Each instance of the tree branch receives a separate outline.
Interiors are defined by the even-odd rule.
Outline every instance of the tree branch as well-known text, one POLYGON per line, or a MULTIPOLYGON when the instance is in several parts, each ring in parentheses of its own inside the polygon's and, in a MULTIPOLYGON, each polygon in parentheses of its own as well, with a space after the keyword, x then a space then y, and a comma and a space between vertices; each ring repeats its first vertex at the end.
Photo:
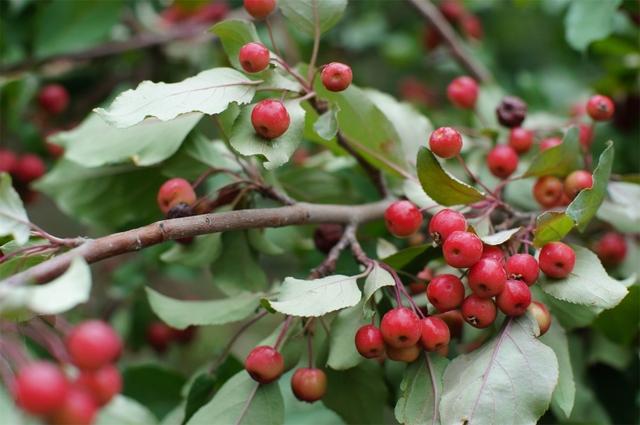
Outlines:
POLYGON ((60 275, 66 270, 73 258, 80 256, 90 263, 134 251, 169 240, 174 240, 206 234, 235 230, 308 224, 331 223, 356 224, 378 219, 382 217, 391 200, 383 200, 378 202, 354 206, 300 203, 290 206, 276 208, 250 209, 200 215, 159 221, 146 226, 92 240, 88 240, 78 247, 1 281, 0 285, 15 285, 27 282, 44 283, 60 275))
POLYGON ((450 49, 453 56, 459 64, 463 67, 476 79, 482 82, 488 82, 492 80, 492 76, 485 66, 470 55, 465 49, 462 43, 451 26, 437 8, 432 4, 430 0, 407 0, 436 30, 450 49))

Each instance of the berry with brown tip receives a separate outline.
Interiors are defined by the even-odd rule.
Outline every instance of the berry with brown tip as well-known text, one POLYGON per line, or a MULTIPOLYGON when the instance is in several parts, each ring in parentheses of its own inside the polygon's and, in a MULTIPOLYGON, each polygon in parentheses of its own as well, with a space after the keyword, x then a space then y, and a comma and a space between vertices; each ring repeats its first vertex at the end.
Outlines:
POLYGON ((429 222, 428 231, 432 238, 436 243, 441 244, 455 231, 465 231, 467 228, 467 222, 465 217, 459 212, 449 209, 443 209, 434 215, 429 222))
POLYGON ((496 110, 496 115, 500 124, 506 127, 511 128, 520 126, 526 117, 527 109, 526 103, 520 98, 513 96, 505 96, 502 100, 496 110))
POLYGON ((275 381, 281 376, 284 370, 284 361, 283 357, 274 347, 268 346, 258 346, 251 351, 245 360, 245 368, 251 377, 256 381, 260 383, 265 384, 275 381))
POLYGON ((602 263, 606 266, 614 266, 620 264, 625 259, 627 251, 627 244, 625 238, 621 234, 614 232, 607 232, 595 243, 595 251, 602 263))
POLYGON ((197 198, 196 194, 192 186, 187 180, 180 178, 173 178, 168 180, 159 188, 157 196, 157 205, 164 215, 168 214, 170 210, 181 204, 183 204, 189 207, 195 203, 197 198))
POLYGON ((545 305, 537 301, 532 301, 527 310, 531 313, 538 323, 540 331, 540 336, 544 335, 547 332, 551 325, 552 319, 551 315, 549 311, 545 305))
POLYGON ((432 279, 427 288, 427 297, 430 303, 440 312, 446 312, 458 308, 461 304, 464 298, 465 292, 463 283, 457 276, 450 274, 444 274, 436 276, 432 279))
POLYGON ((539 277, 539 266, 537 260, 531 254, 515 254, 508 258, 506 264, 506 271, 509 279, 522 280, 529 286, 533 285, 539 277))
POLYGON ((603 95, 593 95, 588 101, 586 107, 587 112, 592 119, 596 121, 605 121, 611 119, 614 113, 615 109, 615 105, 611 98, 603 95))
POLYGON ((509 177, 517 168, 519 160, 516 152, 512 147, 504 145, 498 145, 490 151, 487 157, 487 161, 488 167, 492 174, 498 178, 505 179, 509 177))
POLYGON ((485 258, 480 260, 469 269, 468 278, 468 283, 470 288, 474 294, 480 297, 487 298, 495 296, 501 293, 504 288, 507 276, 502 263, 492 259, 485 258))
POLYGON ((510 130, 508 142, 511 147, 519 154, 522 154, 528 152, 533 144, 534 132, 520 127, 515 127, 510 130))
POLYGON ((575 265, 576 258, 575 251, 569 246, 561 242, 551 242, 544 245, 540 252, 539 259, 539 267, 548 277, 555 278, 563 278, 569 275, 572 271, 575 265))
POLYGON ((449 344, 450 338, 450 333, 449 328, 443 320, 434 316, 429 316, 421 320, 422 328, 421 338, 420 340, 423 347, 427 351, 436 351, 449 344))
POLYGON ((460 268, 465 268, 473 266, 482 257, 483 243, 474 233, 459 231, 455 231, 447 238, 443 245, 443 250, 444 258, 447 264, 453 267, 460 268))
POLYGON ((385 211, 384 217, 387 228, 389 232, 398 237, 407 237, 414 233, 420 228, 423 219, 422 214, 418 208, 414 204, 409 201, 403 200, 393 202, 385 211))
POLYGON ((462 137, 458 131, 450 127, 440 127, 431 134, 429 140, 429 146, 432 152, 437 156, 441 158, 446 159, 454 157, 460 153, 463 144, 462 137))
POLYGON ((283 102, 277 100, 265 99, 256 104, 251 113, 251 122, 257 134, 263 138, 269 140, 282 136, 288 130, 290 123, 290 116, 283 102))
POLYGON ((265 18, 272 13, 276 6, 276 0, 244 0, 243 3, 245 9, 249 15, 256 19, 261 20, 265 18))
POLYGON ((298 400, 312 403, 322 398, 326 392, 327 382, 326 374, 321 369, 313 368, 299 368, 293 374, 291 382, 291 387, 294 394, 298 400))
POLYGON ((576 170, 567 176, 564 182, 564 190, 565 194, 570 198, 568 199, 573 199, 577 196, 579 192, 585 189, 591 188, 593 184, 593 179, 592 174, 584 170, 576 170))
POLYGON ((353 77, 351 67, 345 64, 337 62, 333 62, 324 66, 321 72, 321 81, 326 89, 333 92, 339 92, 348 88, 352 81, 353 77))
POLYGON ((519 280, 507 280, 501 293, 496 296, 496 303, 498 307, 505 315, 514 317, 523 315, 526 311, 531 302, 531 292, 527 284, 519 280))
POLYGON ((497 313, 496 307, 492 298, 481 298, 474 294, 467 296, 463 302, 461 308, 461 312, 464 320, 471 325, 477 328, 485 328, 491 325, 495 320, 497 313))
POLYGON ((364 325, 357 330, 355 337, 355 343, 357 351, 365 358, 376 358, 382 356, 384 353, 384 340, 381 331, 373 325, 364 325))
POLYGON ((268 67, 270 59, 270 52, 265 46, 260 43, 255 42, 251 42, 242 46, 239 52, 239 61, 242 67, 246 72, 253 73, 261 72, 268 67))
POLYGON ((390 346, 397 348, 405 348, 416 344, 420 337, 421 333, 420 319, 411 309, 404 307, 398 307, 387 312, 383 317, 380 324, 380 329, 385 343, 390 346))
POLYGON ((470 77, 466 76, 462 76, 454 79, 447 87, 447 98, 456 106, 463 109, 474 109, 478 95, 478 85, 476 81, 470 77))
POLYGON ((540 205, 546 208, 550 208, 558 205, 564 192, 563 182, 555 176, 543 176, 538 179, 534 185, 533 190, 533 196, 540 205))

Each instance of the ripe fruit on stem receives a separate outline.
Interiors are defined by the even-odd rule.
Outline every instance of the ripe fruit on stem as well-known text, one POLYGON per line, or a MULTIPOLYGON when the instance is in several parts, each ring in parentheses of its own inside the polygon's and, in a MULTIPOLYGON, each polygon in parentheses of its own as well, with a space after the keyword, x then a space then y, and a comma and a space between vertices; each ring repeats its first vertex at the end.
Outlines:
POLYGON ((421 320, 422 328, 421 339, 421 343, 424 349, 428 351, 436 351, 449 344, 450 338, 450 333, 449 328, 443 320, 434 316, 430 316, 421 320))
POLYGON ((562 144, 562 139, 561 139, 557 137, 552 137, 544 139, 540 142, 539 148, 540 152, 544 151, 551 148, 559 145, 562 144))
POLYGON ((327 383, 326 374, 321 369, 313 368, 298 368, 292 376, 291 387, 293 392, 297 399, 307 402, 312 403, 322 398, 326 392, 327 383))
POLYGON ((494 176, 504 179, 509 177, 517 168, 519 160, 516 152, 512 147, 504 145, 498 145, 490 151, 487 158, 488 168, 494 176))
POLYGON ((265 18, 272 13, 275 8, 276 4, 276 0, 244 0, 243 3, 245 9, 249 15, 256 19, 260 20, 265 18))
POLYGON ((461 304, 464 298, 465 292, 462 282, 457 276, 450 274, 443 274, 437 276, 432 279, 427 288, 427 297, 430 303, 434 305, 439 312, 444 312, 458 308, 461 304))
POLYGON ((83 390, 78 388, 73 387, 69 389, 62 405, 51 415, 50 422, 53 425, 67 425, 71 424, 78 425, 91 425, 93 422, 98 410, 98 406, 90 394, 83 390))
POLYGON ((398 237, 406 237, 414 233, 420 228, 423 219, 422 214, 418 208, 411 202, 404 200, 400 200, 392 203, 385 211, 384 217, 387 228, 392 234, 398 237))
POLYGON ((373 325, 364 325, 356 331, 355 340, 355 344, 358 352, 365 358, 374 358, 379 357, 384 354, 384 340, 381 331, 373 325))
POLYGON ((621 234, 614 232, 608 232, 601 237, 595 244, 595 251, 602 263, 607 266, 615 266, 623 261, 627 252, 627 246, 625 238, 621 234))
POLYGON ((588 101, 586 107, 587 112, 592 119, 596 121, 605 121, 610 119, 613 115, 615 110, 615 106, 611 98, 603 95, 593 95, 588 101))
POLYGON ((523 281, 517 280, 507 280, 503 290, 496 298, 496 303, 499 309, 507 316, 520 316, 527 312, 527 308, 531 302, 531 293, 529 287, 523 281))
POLYGON ((571 199, 575 198, 580 191, 584 189, 591 188, 593 184, 593 179, 592 174, 584 170, 576 170, 567 176, 564 182, 564 190, 567 196, 571 199))
POLYGON ((122 343, 119 337, 110 325, 103 321, 97 320, 90 320, 82 323, 74 328, 69 334, 66 341, 66 346, 73 363, 79 368, 84 369, 94 370, 113 362, 117 359, 120 354, 122 347, 122 343))
POLYGON ((563 278, 569 275, 574 267, 576 258, 574 250, 569 246, 561 242, 550 242, 543 246, 540 252, 539 259, 539 267, 546 275, 552 278, 563 278))
POLYGON ((487 298, 495 296, 502 292, 506 282, 507 276, 502 263, 491 259, 486 258, 480 260, 469 269, 468 278, 468 283, 470 288, 474 294, 480 297, 487 298))
POLYGON ((516 152, 520 154, 525 153, 529 151, 533 143, 534 133, 521 127, 511 128, 509 135, 509 139, 508 143, 516 152))
POLYGON ((16 400, 19 406, 26 411, 32 414, 41 415, 49 414, 62 405, 69 389, 69 385, 66 378, 61 370, 52 363, 43 361, 31 363, 23 367, 18 373, 16 377, 14 390, 16 400))
POLYGON ((536 281, 539 275, 539 268, 537 260, 531 254, 515 254, 507 259, 506 266, 507 275, 509 279, 518 280, 522 280, 529 286, 533 285, 536 281))
POLYGON ((353 76, 351 68, 345 64, 337 62, 333 62, 324 66, 321 72, 321 80, 325 88, 330 91, 335 92, 343 91, 351 84, 353 76))
POLYGON ((467 76, 462 76, 454 79, 447 87, 447 98, 456 106, 463 109, 474 109, 478 94, 478 85, 475 80, 467 76))
POLYGON ((505 96, 502 100, 496 110, 497 118, 500 124, 506 127, 511 128, 520 126, 526 117, 527 109, 526 103, 520 98, 513 96, 505 96))
POLYGON ((465 231, 467 228, 467 222, 463 214, 450 209, 443 209, 432 217, 429 223, 428 230, 431 236, 436 243, 441 244, 455 231, 465 231))
POLYGON ((180 204, 185 204, 189 206, 193 205, 196 201, 197 197, 191 185, 187 180, 180 178, 173 178, 168 180, 159 188, 157 196, 157 203, 162 213, 166 215, 171 210, 180 204))
POLYGON ((497 312, 493 299, 489 298, 482 298, 472 294, 467 297, 463 302, 461 308, 462 315, 464 320, 471 325, 477 328, 485 328, 491 325, 495 320, 497 312))
POLYGON ((94 371, 81 371, 75 383, 79 387, 85 389, 94 399, 99 406, 104 406, 117 394, 122 390, 122 381, 121 374, 115 366, 110 364, 94 371))
POLYGON ((38 101, 41 107, 47 112, 53 115, 59 114, 67 108, 69 101, 69 95, 66 89, 61 84, 48 84, 41 89, 38 95, 38 101))
POLYGON ((579 141, 581 145, 584 149, 589 149, 593 141, 593 134, 594 132, 591 126, 581 122, 578 126, 579 130, 579 141))
POLYGON ((387 312, 383 317, 380 325, 380 329, 385 343, 391 347, 400 348, 408 347, 416 344, 420 337, 421 333, 420 319, 411 309, 404 307, 398 307, 387 312))
POLYGON ((431 134, 429 140, 429 146, 432 152, 437 156, 441 158, 446 159, 454 157, 460 153, 462 146, 462 138, 459 132, 450 127, 440 127, 431 134))
POLYGON ((461 231, 455 231, 447 238, 443 245, 443 252, 446 263, 453 267, 460 268, 465 268, 470 267, 476 263, 481 258, 483 247, 482 241, 473 233, 461 231))
POLYGON ((255 42, 251 42, 243 45, 239 52, 239 61, 242 67, 246 72, 255 73, 262 71, 268 67, 270 58, 270 54, 268 49, 260 43, 255 42))
POLYGON ((528 308, 528 310, 534 317, 538 323, 540 330, 540 336, 544 335, 548 330, 551 326, 552 318, 550 313, 545 305, 537 301, 532 301, 528 308))
POLYGON ((252 111, 251 118, 252 124, 257 134, 265 139, 270 140, 281 136, 286 132, 289 127, 290 121, 290 116, 284 104, 280 101, 269 99, 258 102, 252 111))
POLYGON ((29 183, 41 177, 46 171, 45 165, 41 158, 33 154, 25 154, 18 159, 13 171, 17 179, 24 183, 29 183))
POLYGON ((548 208, 558 205, 564 192, 563 184, 561 180, 554 176, 543 176, 537 180, 533 188, 533 195, 537 202, 543 207, 548 208))
POLYGON ((483 244, 483 252, 481 258, 489 258, 499 262, 500 263, 504 263, 504 254, 502 250, 499 246, 489 245, 483 244))
POLYGON ((163 322, 159 321, 156 321, 149 324, 147 328, 146 337, 147 342, 157 353, 163 353, 169 346, 174 336, 174 330, 163 322))
POLYGON ((17 164, 18 160, 17 156, 13 152, 9 150, 4 149, 0 149, 0 172, 13 173, 17 164))
POLYGON ((258 346, 251 351, 245 360, 245 368, 252 378, 259 383, 266 384, 277 380, 282 374, 284 370, 284 360, 282 355, 274 348, 270 346, 258 346))
POLYGON ((404 362, 409 363, 413 362, 420 356, 421 350, 419 346, 415 344, 410 346, 398 348, 399 347, 387 346, 386 349, 386 354, 391 360, 404 362))

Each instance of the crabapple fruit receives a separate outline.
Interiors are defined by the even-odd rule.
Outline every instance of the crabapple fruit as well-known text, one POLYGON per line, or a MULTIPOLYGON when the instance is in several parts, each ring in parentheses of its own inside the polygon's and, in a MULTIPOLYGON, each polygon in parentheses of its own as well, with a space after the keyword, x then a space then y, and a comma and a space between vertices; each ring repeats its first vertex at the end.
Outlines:
POLYGON ((463 283, 457 276, 450 274, 443 274, 434 277, 427 287, 427 297, 430 303, 440 312, 446 312, 458 308, 461 304, 464 298, 465 292, 463 283))
POLYGON ((294 373, 291 380, 291 387, 294 394, 298 400, 312 403, 322 398, 326 392, 327 384, 327 380, 325 372, 323 370, 315 368, 299 368, 294 373))
POLYGON ((256 19, 261 20, 265 18, 272 13, 275 8, 276 4, 276 0, 244 0, 243 3, 245 9, 249 15, 256 19))
POLYGON ((593 95, 588 101, 586 107, 587 112, 591 118, 595 121, 605 121, 610 119, 613 115, 615 110, 615 106, 611 98, 603 95, 593 95))
POLYGON ((520 127, 515 127, 510 130, 508 142, 511 147, 518 153, 521 154, 525 153, 529 151, 533 143, 534 135, 533 131, 528 130, 520 127))
POLYGON ((518 280, 507 280, 501 293, 496 296, 496 303, 499 309, 507 316, 520 316, 526 313, 528 307, 531 302, 531 291, 525 282, 518 280))
POLYGON ((118 369, 114 365, 110 364, 93 371, 81 371, 75 383, 79 387, 84 389, 90 393, 99 406, 104 406, 117 394, 122 390, 122 378, 118 369))
POLYGON ((539 267, 548 277, 555 278, 563 278, 569 275, 574 268, 576 257, 574 250, 569 246, 561 242, 551 242, 544 245, 540 251, 539 260, 539 267))
POLYGON ((416 232, 421 226, 423 219, 422 213, 420 211, 414 204, 409 201, 404 200, 400 200, 392 203, 386 210, 384 214, 385 223, 389 232, 398 237, 406 237, 416 232))
POLYGON ((552 319, 551 315, 549 311, 545 305, 537 301, 532 301, 527 310, 531 313, 538 323, 540 331, 540 336, 544 335, 547 332, 551 325, 552 319))
POLYGON ((270 59, 270 52, 265 46, 260 43, 255 42, 251 42, 242 46, 239 52, 239 61, 242 67, 246 72, 255 73, 262 71, 268 67, 270 59))
POLYGON ((69 95, 66 89, 61 84, 48 84, 41 89, 38 95, 38 101, 41 107, 47 112, 52 115, 56 115, 62 113, 67 107, 69 103, 69 95))
POLYGON ((30 183, 44 175, 46 171, 45 164, 39 156, 32 154, 25 154, 18 158, 13 171, 18 180, 24 183, 30 183))
POLYGON ((69 384, 64 374, 57 366, 52 363, 44 361, 39 361, 27 365, 21 368, 16 376, 14 391, 17 404, 23 409, 31 414, 42 415, 49 414, 64 403, 69 388, 69 384))
POLYGON ((550 208, 558 205, 564 192, 563 182, 557 177, 548 175, 548 176, 539 177, 533 187, 533 196, 540 205, 546 208, 550 208))
POLYGON ((470 288, 474 294, 480 297, 487 298, 495 296, 502 292, 507 278, 505 270, 502 263, 488 258, 480 260, 469 269, 468 278, 468 283, 470 288))
POLYGON ((455 231, 465 231, 467 228, 467 222, 464 215, 454 210, 448 209, 443 209, 434 215, 429 222, 428 230, 430 235, 436 243, 441 244, 455 231))
POLYGON ((566 178, 564 182, 564 191, 569 199, 574 199, 581 190, 591 188, 593 184, 593 179, 592 174, 584 170, 576 170, 569 174, 566 178))
POLYGON ((498 145, 489 152, 487 159, 488 168, 494 176, 504 179, 508 178, 517 168, 519 160, 516 152, 512 147, 505 145, 498 145))
POLYGON ((90 320, 84 322, 73 328, 67 337, 66 342, 67 350, 71 358, 74 365, 81 369, 94 370, 113 362, 119 357, 122 349, 122 343, 119 336, 109 324, 100 320, 90 320))
POLYGON ((464 320, 471 325, 477 328, 485 328, 491 325, 495 320, 497 313, 496 306, 492 298, 481 298, 474 294, 467 296, 463 302, 461 308, 461 312, 464 320))
POLYGON ((449 344, 450 338, 450 330, 446 323, 440 318, 432 316, 421 319, 422 331, 420 340, 423 347, 426 351, 436 351, 449 344))
POLYGON ((527 109, 526 103, 520 98, 513 96, 505 96, 502 100, 496 110, 496 115, 500 124, 508 128, 512 128, 520 126, 526 117, 527 109))
POLYGON ((410 363, 416 360, 420 355, 421 349, 418 345, 414 344, 407 347, 400 347, 386 346, 386 354, 391 360, 403 362, 410 363))
POLYGON ((432 152, 437 156, 444 159, 448 159, 454 157, 460 153, 463 144, 462 137, 458 131, 450 127, 441 127, 432 132, 429 138, 429 146, 432 152))
POLYGON ((161 187, 159 188, 157 196, 157 204, 164 215, 180 204, 184 204, 190 207, 196 202, 197 197, 194 190, 191 185, 187 180, 180 178, 172 178, 163 183, 161 187))
POLYGON ((265 99, 256 104, 253 109, 251 115, 251 122, 257 134, 263 138, 269 140, 282 136, 288 130, 290 123, 290 116, 283 102, 277 100, 265 99))
POLYGON ((357 330, 355 337, 355 343, 357 351, 365 358, 374 358, 379 357, 384 354, 384 340, 381 331, 373 325, 364 325, 357 330))
POLYGON ((515 254, 508 258, 505 266, 508 279, 518 280, 522 280, 529 286, 533 285, 539 277, 539 266, 537 260, 531 254, 515 254))
POLYGON ((473 233, 461 231, 455 231, 446 239, 443 245, 443 252, 444 258, 447 264, 453 267, 460 268, 465 268, 473 266, 482 257, 483 244, 481 240, 473 233))
POLYGON ((606 232, 596 243, 594 249, 600 260, 605 266, 614 266, 621 263, 625 258, 627 251, 627 244, 625 239, 621 234, 614 232, 606 232))
POLYGON ((397 348, 404 348, 416 344, 420 337, 421 333, 420 319, 411 309, 404 307, 397 307, 387 312, 382 318, 380 325, 380 329, 385 343, 390 346, 397 348))
POLYGON ((563 143, 562 139, 561 139, 557 137, 550 137, 543 139, 540 143, 539 148, 540 152, 542 152, 546 150, 562 144, 563 143))
POLYGON ((322 83, 327 90, 334 92, 339 92, 348 88, 352 81, 353 76, 351 68, 345 64, 337 62, 332 62, 323 67, 321 74, 321 79, 322 83))
POLYGON ((462 76, 454 79, 447 87, 447 98, 456 106, 463 109, 474 109, 478 95, 478 85, 476 81, 470 77, 466 76, 462 76))
POLYGON ((284 370, 284 361, 283 357, 274 347, 268 346, 258 346, 251 351, 245 360, 245 368, 251 377, 256 381, 260 383, 265 384, 275 381, 281 376, 284 370))

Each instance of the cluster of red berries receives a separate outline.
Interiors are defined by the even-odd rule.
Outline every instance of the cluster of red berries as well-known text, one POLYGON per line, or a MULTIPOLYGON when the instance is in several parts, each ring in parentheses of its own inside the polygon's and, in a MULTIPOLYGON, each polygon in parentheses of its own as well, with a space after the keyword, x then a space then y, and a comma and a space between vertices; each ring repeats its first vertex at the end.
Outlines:
POLYGON ((40 361, 27 364, 18 371, 13 388, 16 402, 23 410, 31 414, 47 418, 48 422, 54 424, 74 424, 83 425, 92 423, 100 407, 105 405, 121 390, 122 384, 121 375, 113 363, 119 357, 122 347, 120 339, 113 329, 106 323, 98 320, 83 322, 72 330, 66 340, 66 347, 72 363, 80 370, 74 381, 69 380, 61 368, 52 362, 40 361))
MULTIPOLYGON (((281 353, 271 346, 258 346, 253 349, 246 358, 244 365, 251 378, 262 384, 267 384, 278 380, 284 371, 284 359, 281 353)), ((291 387, 294 394, 299 400, 311 403, 321 399, 326 392, 327 380, 325 372, 321 369, 312 367, 306 368, 298 368, 294 373, 291 380, 291 387)))
POLYGON ((0 173, 5 172, 12 175, 14 186, 20 195, 24 202, 28 203, 35 199, 36 193, 29 188, 30 183, 43 176, 46 172, 46 167, 44 161, 38 156, 34 154, 28 153, 20 155, 8 149, 0 149, 0 173))
POLYGON ((179 330, 171 327, 160 321, 154 321, 148 325, 146 332, 146 339, 149 345, 158 353, 164 353, 172 343, 177 343, 183 345, 190 343, 194 338, 197 331, 197 327, 190 326, 182 330, 179 330))
POLYGON ((203 4, 196 7, 186 8, 183 5, 175 3, 162 11, 161 16, 162 20, 168 25, 182 24, 186 23, 201 24, 218 22, 224 19, 227 15, 229 11, 229 6, 225 0, 217 0, 207 4, 203 4))
MULTIPOLYGON (((464 4, 459 0, 442 0, 438 6, 440 12, 451 25, 458 29, 468 38, 478 40, 482 39, 483 35, 483 29, 482 24, 478 17, 465 8, 464 4)), ((435 28, 428 26, 424 34, 424 44, 427 49, 432 50, 439 46, 442 42, 442 38, 435 28)))

